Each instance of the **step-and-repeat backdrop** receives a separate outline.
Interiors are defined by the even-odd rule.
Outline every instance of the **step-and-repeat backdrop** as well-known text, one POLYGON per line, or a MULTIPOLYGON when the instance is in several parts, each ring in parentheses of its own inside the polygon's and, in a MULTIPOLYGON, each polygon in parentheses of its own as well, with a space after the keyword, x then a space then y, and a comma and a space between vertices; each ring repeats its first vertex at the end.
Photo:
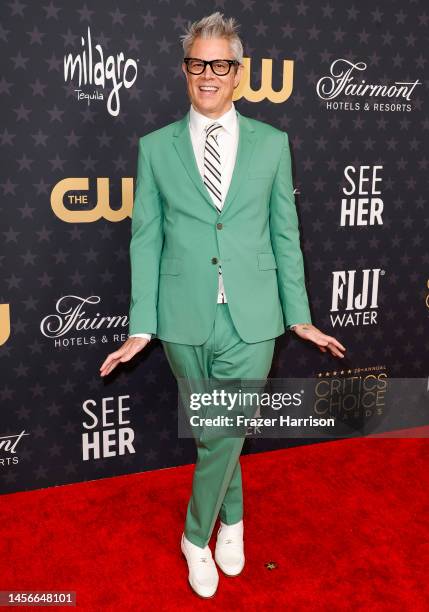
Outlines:
MULTIPOLYGON (((320 377, 335 385, 346 377, 360 383, 394 377, 422 377, 428 373, 428 204, 427 197, 429 117, 424 105, 428 63, 426 55, 429 11, 424 1, 382 0, 371 5, 342 0, 256 3, 248 1, 186 2, 155 1, 22 3, 18 0, 2 4, 0 25, 2 126, 1 130, 0 369, 0 490, 4 493, 70 483, 185 464, 195 461, 195 442, 177 435, 177 387, 159 342, 155 339, 143 353, 104 380, 98 374, 105 357, 127 339, 130 288, 129 241, 139 137, 182 117, 189 107, 181 63, 183 55, 179 37, 188 23, 218 10, 239 20, 245 51, 245 74, 233 100, 241 114, 267 122, 289 133, 295 190, 313 323, 347 346, 346 358, 340 361, 289 333, 278 338, 271 377, 320 377)), ((311 440, 247 440, 244 453, 315 441, 311 440)))

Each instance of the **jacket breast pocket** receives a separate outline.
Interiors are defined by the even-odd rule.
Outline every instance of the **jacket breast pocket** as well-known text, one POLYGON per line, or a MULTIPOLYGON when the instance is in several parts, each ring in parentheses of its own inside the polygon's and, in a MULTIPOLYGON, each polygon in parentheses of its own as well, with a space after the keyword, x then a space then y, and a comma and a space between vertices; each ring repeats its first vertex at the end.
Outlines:
POLYGON ((257 254, 258 262, 258 266, 259 270, 264 270, 277 269, 277 265, 274 254, 272 253, 266 252, 268 253, 259 253, 257 254))
POLYGON ((162 257, 160 264, 160 274, 169 275, 173 275, 175 276, 180 274, 181 268, 181 260, 177 258, 169 257, 162 257))

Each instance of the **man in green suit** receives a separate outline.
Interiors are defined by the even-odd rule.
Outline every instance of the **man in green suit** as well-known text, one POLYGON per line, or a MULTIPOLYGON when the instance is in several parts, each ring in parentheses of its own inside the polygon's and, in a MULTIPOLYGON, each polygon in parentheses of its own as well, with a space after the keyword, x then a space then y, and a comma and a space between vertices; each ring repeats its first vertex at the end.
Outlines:
MULTIPOLYGON (((176 379, 266 379, 270 370, 276 338, 288 328, 323 351, 342 358, 345 348, 334 338, 321 332, 312 323, 305 284, 304 270, 294 198, 288 134, 268 124, 244 116, 237 111, 232 101, 234 89, 239 83, 243 68, 243 49, 234 19, 225 19, 217 12, 192 24, 182 39, 185 56, 182 66, 191 105, 188 113, 180 119, 139 139, 137 180, 132 220, 132 237, 130 247, 132 286, 129 320, 129 337, 122 347, 108 356, 100 369, 102 377, 108 374, 121 362, 128 361, 155 336, 161 341, 176 379)), ((244 566, 242 481, 239 458, 244 438, 197 439, 197 459, 181 544, 189 569, 189 582, 196 593, 204 597, 212 597, 218 586, 218 573, 208 544, 216 519, 220 518, 215 555, 216 564, 229 576, 240 574, 244 566)))

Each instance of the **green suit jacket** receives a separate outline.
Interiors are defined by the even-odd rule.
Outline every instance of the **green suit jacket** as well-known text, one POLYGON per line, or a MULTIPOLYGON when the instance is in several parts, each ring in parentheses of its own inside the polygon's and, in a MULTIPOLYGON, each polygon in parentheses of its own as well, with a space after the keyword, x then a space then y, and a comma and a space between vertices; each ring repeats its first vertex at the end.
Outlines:
POLYGON ((130 258, 131 266, 131 300, 129 314, 129 334, 144 332, 151 333, 164 341, 200 345, 207 339, 213 326, 217 304, 218 268, 221 264, 225 290, 232 319, 239 335, 245 342, 252 343, 282 335, 286 326, 298 323, 312 322, 305 285, 303 258, 300 246, 298 222, 293 190, 290 151, 287 133, 263 122, 244 116, 237 111, 239 123, 239 137, 236 161, 229 188, 221 214, 216 210, 198 169, 189 132, 189 112, 181 119, 139 138, 136 186, 131 226, 130 258))

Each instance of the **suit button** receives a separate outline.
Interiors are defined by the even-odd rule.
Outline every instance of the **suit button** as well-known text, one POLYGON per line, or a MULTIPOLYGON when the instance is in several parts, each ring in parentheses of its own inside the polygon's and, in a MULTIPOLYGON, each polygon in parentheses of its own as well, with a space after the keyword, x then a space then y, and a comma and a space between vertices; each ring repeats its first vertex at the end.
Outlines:
POLYGON ((212 265, 213 264, 217 264, 218 263, 218 259, 215 257, 214 256, 211 260, 212 265))
POLYGON ((223 224, 221 223, 217 223, 216 227, 217 227, 218 230, 221 230, 223 228, 223 224))

